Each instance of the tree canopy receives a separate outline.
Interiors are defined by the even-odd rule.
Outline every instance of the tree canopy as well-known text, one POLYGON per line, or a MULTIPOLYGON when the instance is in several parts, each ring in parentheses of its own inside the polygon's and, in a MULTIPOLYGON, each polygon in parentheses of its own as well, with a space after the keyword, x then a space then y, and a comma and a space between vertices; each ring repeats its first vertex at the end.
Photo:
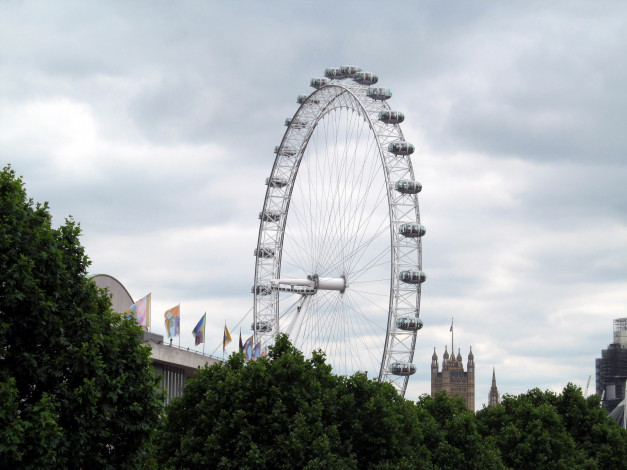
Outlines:
POLYGON ((141 463, 145 449, 158 422, 162 404, 157 377, 151 365, 149 349, 142 345, 141 330, 134 322, 112 312, 108 296, 86 277, 89 261, 79 241, 80 226, 70 219, 57 229, 52 228, 48 204, 35 203, 27 197, 23 182, 9 166, 0 171, 0 468, 133 468, 141 463))
POLYGON ((627 468, 627 432, 610 419, 600 405, 599 397, 595 394, 585 399, 580 388, 569 383, 559 395, 549 391, 542 391, 536 388, 518 396, 505 395, 497 407, 481 409, 477 414, 477 420, 480 433, 488 438, 498 447, 505 465, 515 469, 531 468, 538 469, 616 469, 627 468))
POLYGON ((401 397, 391 385, 372 380, 360 373, 347 377, 334 375, 321 352, 314 352, 311 359, 306 359, 289 341, 285 335, 279 335, 268 357, 245 363, 241 354, 232 355, 227 362, 202 369, 196 377, 188 382, 181 399, 175 399, 167 409, 167 416, 158 440, 160 464, 165 468, 268 469, 327 469, 504 468, 494 447, 485 446, 477 431, 473 413, 465 408, 462 399, 452 400, 444 394, 433 400, 425 396, 418 406, 401 397), (451 461, 448 449, 457 454, 457 460, 451 461), (464 468, 451 462, 464 463, 464 468))
POLYGON ((295 469, 414 468, 411 464, 428 451, 420 444, 420 433, 415 407, 396 393, 392 386, 368 380, 364 374, 357 374, 349 378, 333 375, 322 354, 314 351, 312 359, 305 359, 300 351, 293 347, 285 335, 279 335, 268 357, 245 363, 241 354, 232 355, 226 363, 204 368, 185 386, 182 399, 174 400, 168 408, 165 426, 159 438, 159 457, 164 468, 267 469, 295 469))
POLYGON ((460 396, 450 397, 444 390, 432 397, 424 395, 417 401, 418 418, 423 435, 424 443, 430 454, 429 459, 430 465, 424 468, 433 468, 445 470, 474 469, 478 470, 489 469, 506 469, 500 458, 499 451, 494 443, 480 433, 474 412, 467 409, 464 400, 460 396))
POLYGON ((322 352, 315 352, 309 360, 290 343, 286 335, 279 335, 269 357, 246 363, 241 354, 234 354, 224 363, 206 367, 186 385, 182 398, 174 400, 169 407, 157 440, 159 465, 164 469, 195 468, 240 469, 478 469, 592 469, 625 468, 627 432, 606 417, 597 397, 584 398, 580 389, 570 383, 560 395, 535 389, 519 396, 506 395, 500 405, 474 413, 466 408, 463 399, 442 392, 433 397, 424 395, 415 403, 400 397, 391 385, 368 379, 363 373, 345 377, 334 375, 322 352))

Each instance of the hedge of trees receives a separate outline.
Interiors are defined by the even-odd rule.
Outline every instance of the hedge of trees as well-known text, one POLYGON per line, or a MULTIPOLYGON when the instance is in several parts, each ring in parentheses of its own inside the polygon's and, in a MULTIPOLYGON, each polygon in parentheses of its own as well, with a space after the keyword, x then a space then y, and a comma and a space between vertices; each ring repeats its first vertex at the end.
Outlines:
POLYGON ((461 397, 450 398, 444 391, 433 397, 424 395, 416 403, 400 398, 391 385, 367 379, 362 373, 346 377, 335 376, 320 351, 308 360, 281 334, 268 358, 245 363, 241 355, 232 355, 226 363, 204 368, 187 385, 182 396, 168 407, 158 438, 158 460, 161 468, 270 469, 556 469, 627 469, 627 432, 605 416, 597 396, 584 398, 580 388, 568 383, 561 394, 535 389, 518 396, 506 395, 497 407, 483 409, 476 413, 467 410, 461 397))

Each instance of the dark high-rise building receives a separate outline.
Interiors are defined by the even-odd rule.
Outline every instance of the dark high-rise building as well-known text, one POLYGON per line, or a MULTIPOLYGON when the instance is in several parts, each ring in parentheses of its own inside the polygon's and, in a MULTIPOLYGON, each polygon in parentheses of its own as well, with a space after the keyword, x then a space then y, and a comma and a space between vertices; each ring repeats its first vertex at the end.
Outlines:
POLYGON ((614 319, 613 343, 610 344, 607 349, 602 350, 601 357, 596 359, 596 392, 602 399, 602 406, 608 413, 614 409, 625 397, 625 384, 627 380, 627 318, 614 319))

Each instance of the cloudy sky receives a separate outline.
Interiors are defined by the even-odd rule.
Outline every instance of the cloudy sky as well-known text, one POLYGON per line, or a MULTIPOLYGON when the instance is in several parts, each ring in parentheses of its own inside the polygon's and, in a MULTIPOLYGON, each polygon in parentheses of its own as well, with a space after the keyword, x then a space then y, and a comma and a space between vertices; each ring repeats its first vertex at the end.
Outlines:
POLYGON ((429 365, 434 346, 440 356, 450 340, 450 318, 455 317, 455 343, 465 358, 471 344, 477 365, 477 408, 486 403, 494 365, 500 393, 521 393, 533 387, 559 390, 569 381, 584 387, 590 374, 594 391, 594 360, 612 339, 612 319, 627 315, 627 91, 626 3, 618 2, 361 2, 213 1, 162 2, 1 2, 0 7, 0 164, 10 164, 24 178, 30 197, 50 203, 56 226, 70 214, 80 222, 93 273, 107 273, 119 279, 136 299, 152 291, 154 331, 163 333, 160 313, 179 302, 183 311, 182 344, 193 345, 191 329, 205 310, 208 316, 206 353, 219 347, 225 319, 235 334, 249 331, 252 286, 258 218, 274 156, 272 150, 284 134, 283 120, 296 112, 296 95, 310 92, 309 79, 323 74, 324 68, 354 63, 379 75, 381 85, 393 90, 392 107, 405 112, 404 134, 417 148, 411 160, 424 189, 420 195, 421 218, 428 231, 423 241, 423 266, 429 277, 423 288, 421 316, 425 323, 414 358, 419 371, 411 380, 406 397, 413 399, 430 391, 429 365))

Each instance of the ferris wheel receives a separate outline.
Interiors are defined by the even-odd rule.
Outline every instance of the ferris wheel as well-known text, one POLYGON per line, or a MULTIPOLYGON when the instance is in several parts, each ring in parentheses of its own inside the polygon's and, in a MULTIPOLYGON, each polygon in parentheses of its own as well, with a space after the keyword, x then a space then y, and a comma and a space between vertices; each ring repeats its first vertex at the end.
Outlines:
POLYGON ((421 285, 427 278, 422 271, 421 238, 427 231, 420 223, 417 195, 423 187, 415 179, 410 157, 415 147, 406 141, 400 127, 405 115, 390 108, 387 101, 392 95, 389 89, 375 86, 379 77, 354 66, 326 69, 324 77, 311 79, 314 92, 297 96, 299 107, 293 117, 285 120, 286 131, 280 144, 273 149, 276 155, 270 176, 266 180, 267 190, 262 208, 255 258, 253 335, 264 346, 272 344, 277 333, 287 333, 292 343, 306 355, 321 349, 336 373, 348 375, 360 371, 392 384, 403 396, 410 376, 416 371, 413 361, 417 332, 423 324, 420 318, 421 285))

